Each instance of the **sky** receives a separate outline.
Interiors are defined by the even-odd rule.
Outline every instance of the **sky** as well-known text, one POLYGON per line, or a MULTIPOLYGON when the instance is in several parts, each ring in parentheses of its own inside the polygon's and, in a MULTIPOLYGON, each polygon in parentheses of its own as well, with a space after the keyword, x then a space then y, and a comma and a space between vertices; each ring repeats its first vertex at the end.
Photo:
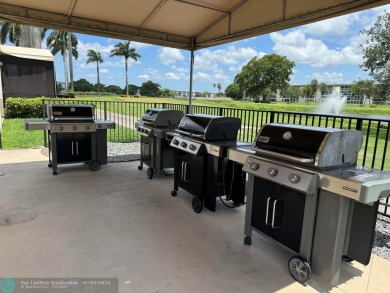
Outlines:
MULTIPOLYGON (((267 54, 279 54, 296 63, 289 84, 308 84, 314 79, 329 84, 350 83, 370 77, 359 66, 363 61, 363 56, 358 44, 363 44, 368 37, 358 33, 363 29, 372 27, 378 16, 390 10, 390 4, 372 9, 264 35, 195 51, 195 57, 193 77, 193 91, 201 91, 218 92, 212 85, 220 82, 223 90, 234 81, 234 77, 240 72, 242 67, 254 56, 261 57, 267 54)), ((136 42, 131 42, 131 46, 142 56, 137 61, 129 60, 129 84, 140 86, 144 82, 150 80, 165 88, 172 90, 189 90, 190 59, 190 51, 181 50, 136 42)), ((73 61, 74 71, 74 81, 83 78, 94 84, 97 82, 96 63, 86 64, 88 48, 101 52, 103 63, 99 64, 100 70, 100 82, 105 85, 116 85, 125 88, 125 65, 123 57, 109 57, 111 51, 115 45, 123 40, 80 34, 76 34, 78 39, 78 48, 79 58, 73 61)), ((64 66, 61 54, 56 54, 55 59, 56 78, 58 82, 64 82, 64 66)), ((44 40, 42 48, 47 48, 44 40)))

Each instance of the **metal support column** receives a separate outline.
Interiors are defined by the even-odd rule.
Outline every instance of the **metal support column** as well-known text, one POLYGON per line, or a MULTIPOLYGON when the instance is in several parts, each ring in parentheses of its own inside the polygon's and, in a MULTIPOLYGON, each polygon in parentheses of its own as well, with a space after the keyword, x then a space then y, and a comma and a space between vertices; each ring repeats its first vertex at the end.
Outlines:
POLYGON ((192 90, 193 76, 193 72, 194 54, 194 41, 192 41, 191 45, 190 68, 190 82, 189 97, 189 101, 188 114, 192 114, 192 90))

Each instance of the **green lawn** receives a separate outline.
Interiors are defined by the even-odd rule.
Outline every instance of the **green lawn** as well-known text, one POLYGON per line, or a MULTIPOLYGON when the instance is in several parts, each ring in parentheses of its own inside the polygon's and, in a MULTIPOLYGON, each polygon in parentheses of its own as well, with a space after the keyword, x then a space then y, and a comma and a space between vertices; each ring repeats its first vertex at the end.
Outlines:
POLYGON ((44 136, 43 131, 25 131, 23 123, 24 119, 5 119, 3 124, 2 135, 2 145, 3 149, 33 148, 43 146, 44 142, 44 136))

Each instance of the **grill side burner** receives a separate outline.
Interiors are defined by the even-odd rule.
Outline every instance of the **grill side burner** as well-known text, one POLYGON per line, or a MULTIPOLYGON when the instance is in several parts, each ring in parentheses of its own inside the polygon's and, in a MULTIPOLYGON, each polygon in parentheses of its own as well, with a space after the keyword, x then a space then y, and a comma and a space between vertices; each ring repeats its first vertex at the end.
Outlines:
POLYGON ((245 184, 242 177, 242 166, 226 159, 227 153, 229 147, 246 146, 251 144, 238 141, 236 141, 237 134, 240 127, 240 119, 227 117, 194 114, 184 116, 180 123, 175 135, 169 134, 173 137, 170 146, 176 149, 175 166, 174 188, 170 194, 176 197, 179 187, 194 195, 192 203, 193 209, 196 213, 200 213, 204 207, 212 211, 216 211, 216 198, 221 197, 226 195, 226 200, 232 201, 232 206, 237 206, 244 203, 245 191, 245 184))
MULTIPOLYGON (((358 153, 362 144, 362 133, 357 131, 272 123, 261 127, 252 148, 256 153, 248 154, 242 170, 248 173, 248 185, 244 243, 250 245, 253 230, 272 240, 298 255, 292 257, 289 262, 289 270, 295 280, 304 284, 309 278, 312 271, 320 280, 334 285, 338 283, 342 257, 349 258, 366 265, 370 258, 378 206, 380 197, 390 197, 390 174, 382 171, 355 166, 358 153)), ((232 150, 232 157, 243 158, 242 154, 236 157, 237 150, 232 150)))
POLYGON ((114 122, 106 120, 94 120, 94 108, 90 105, 85 105, 73 104, 69 105, 59 104, 49 104, 47 107, 48 120, 25 120, 25 130, 48 130, 49 136, 49 162, 48 166, 52 168, 53 175, 58 175, 57 168, 59 164, 78 163, 78 162, 89 163, 89 167, 91 171, 98 171, 101 165, 107 164, 107 130, 115 127, 114 122))
POLYGON ((140 164, 138 167, 139 171, 143 169, 143 164, 148 165, 147 176, 151 180, 156 172, 160 175, 164 173, 164 169, 174 167, 174 150, 169 147, 170 140, 166 140, 166 133, 175 129, 183 116, 183 112, 177 110, 173 110, 157 108, 152 108, 146 110, 141 119, 135 123, 136 130, 141 136, 141 153, 140 164))

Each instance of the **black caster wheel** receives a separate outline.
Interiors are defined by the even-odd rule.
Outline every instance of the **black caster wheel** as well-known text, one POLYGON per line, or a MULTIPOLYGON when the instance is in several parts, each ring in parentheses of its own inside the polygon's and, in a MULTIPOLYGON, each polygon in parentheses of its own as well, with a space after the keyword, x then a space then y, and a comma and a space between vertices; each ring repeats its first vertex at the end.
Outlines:
POLYGON ((236 200, 233 200, 233 203, 234 207, 238 207, 244 204, 236 200))
POLYGON ((143 168, 143 166, 138 166, 138 170, 142 170, 143 168))
POLYGON ((89 169, 92 171, 98 171, 100 168, 100 163, 98 161, 94 160, 95 161, 91 161, 89 164, 89 169))
POLYGON ((244 244, 247 245, 251 245, 252 244, 252 240, 250 236, 246 236, 244 239, 244 244))
POLYGON ((345 255, 342 256, 342 261, 349 263, 353 261, 353 259, 345 255))
POLYGON ((58 174, 57 171, 53 171, 53 175, 57 175, 58 174))
POLYGON ((292 277, 298 282, 302 284, 304 284, 310 279, 311 275, 311 268, 308 262, 303 257, 299 256, 294 256, 289 259, 288 265, 289 271, 292 277))
POLYGON ((48 168, 51 168, 52 167, 52 163, 48 163, 48 168))
POLYGON ((148 179, 152 179, 154 174, 154 172, 153 168, 148 168, 147 171, 147 175, 148 179))
POLYGON ((177 197, 177 191, 176 190, 172 190, 171 192, 171 196, 175 197, 176 195, 177 197))
POLYGON ((194 197, 192 201, 192 206, 195 213, 199 213, 202 212, 203 208, 203 201, 197 197, 194 197))

